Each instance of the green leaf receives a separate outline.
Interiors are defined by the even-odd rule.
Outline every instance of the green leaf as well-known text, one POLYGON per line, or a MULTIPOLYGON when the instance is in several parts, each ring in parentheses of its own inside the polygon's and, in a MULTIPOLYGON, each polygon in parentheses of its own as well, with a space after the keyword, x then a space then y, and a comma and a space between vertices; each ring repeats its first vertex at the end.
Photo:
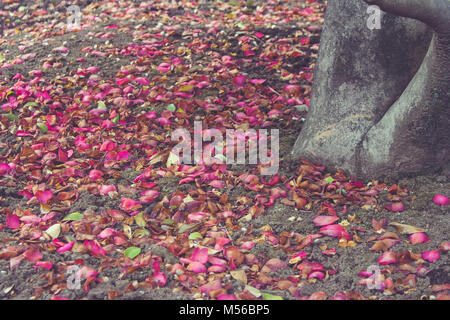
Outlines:
POLYGON ((190 234, 188 238, 190 239, 188 240, 194 240, 201 239, 202 237, 202 235, 198 232, 194 232, 190 234))
POLYGON ((246 285, 244 289, 248 291, 253 295, 258 298, 259 297, 261 296, 261 292, 256 288, 252 286, 248 285, 246 285))
POLYGON ((172 219, 166 219, 162 221, 162 224, 167 225, 172 225, 176 222, 172 219))
POLYGON ((61 220, 64 221, 77 221, 83 218, 83 214, 79 212, 75 212, 67 215, 61 220))
POLYGON ((32 101, 31 102, 27 102, 24 106, 25 107, 34 106, 38 106, 38 104, 36 102, 32 101))
POLYGON ((191 231, 196 228, 199 224, 200 223, 196 223, 192 224, 182 224, 179 228, 178 233, 183 233, 189 231, 191 231))
POLYGON ((176 106, 173 104, 169 104, 166 109, 173 112, 176 110, 176 106))
POLYGON ((6 59, 4 55, 0 53, 0 63, 3 63, 6 59))
POLYGON ((120 118, 118 114, 116 117, 112 119, 112 122, 116 124, 117 124, 120 118))
POLYGON ((308 107, 305 105, 297 105, 293 107, 296 108, 298 112, 303 112, 308 111, 308 107))
POLYGON ((37 125, 41 131, 43 134, 44 132, 44 134, 48 132, 48 128, 47 125, 46 125, 42 123, 37 123, 37 125))
POLYGON ((5 117, 10 120, 13 121, 17 121, 18 117, 11 113, 8 114, 5 114, 5 117))
POLYGON ((330 184, 334 182, 335 180, 330 176, 324 179, 327 183, 329 183, 330 184))
POLYGON ((124 252, 124 256, 129 257, 127 258, 133 259, 141 253, 141 249, 137 247, 128 247, 124 252))
POLYGON ((240 22, 236 25, 241 29, 245 28, 245 25, 242 23, 240 22))
POLYGON ((149 231, 143 228, 139 228, 141 229, 136 229, 133 234, 135 238, 136 237, 138 238, 142 237, 147 236, 151 233, 149 231))
POLYGON ((263 300, 282 300, 284 299, 280 296, 274 295, 267 293, 262 293, 263 300))

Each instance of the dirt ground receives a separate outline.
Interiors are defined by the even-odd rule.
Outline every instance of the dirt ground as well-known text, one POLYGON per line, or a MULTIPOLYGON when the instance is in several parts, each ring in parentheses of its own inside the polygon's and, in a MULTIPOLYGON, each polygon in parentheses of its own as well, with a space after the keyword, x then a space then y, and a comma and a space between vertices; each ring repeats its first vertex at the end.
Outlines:
POLYGON ((5 24, 0 49, 0 163, 17 163, 14 173, 0 174, 0 299, 7 299, 241 299, 447 299, 450 286, 448 248, 449 207, 432 203, 436 194, 449 195, 450 177, 446 171, 389 182, 377 181, 363 184, 339 172, 330 172, 320 166, 290 159, 289 152, 306 116, 324 9, 324 2, 286 1, 206 1, 200 4, 183 0, 176 3, 156 1, 73 1, 82 8, 84 26, 80 30, 66 31, 66 7, 58 1, 3 1, 1 15, 5 24), (166 167, 166 159, 155 163, 154 154, 162 153, 171 146, 170 133, 178 126, 191 126, 194 119, 225 128, 278 128, 280 132, 280 156, 279 181, 270 184, 271 177, 259 177, 257 165, 238 165, 209 168, 181 185, 180 180, 191 176, 180 168, 166 167), (142 192, 152 188, 160 193, 155 201, 143 202, 135 213, 122 208, 121 198, 142 201, 142 192), (334 237, 315 225, 316 217, 336 216, 343 233, 334 237), (106 140, 114 141, 132 156, 124 160, 110 160, 100 147, 106 140), (370 266, 378 268, 384 280, 383 289, 371 289, 360 283, 370 266), (188 269, 196 248, 208 248, 207 272, 188 269), (413 232, 402 233, 392 222, 421 228, 429 242, 412 244, 409 237, 413 232), (146 77, 150 83, 140 86, 134 83, 127 89, 116 81, 127 77, 126 69, 134 76, 146 77), (84 270, 80 287, 69 288, 70 267, 84 270), (261 84, 246 82, 245 88, 235 88, 234 76, 242 74, 249 79, 265 79, 261 84), (106 100, 111 117, 95 116, 98 100, 106 100), (192 97, 179 90, 191 80, 209 82, 206 86, 186 90, 192 97), (37 201, 37 190, 54 192, 49 203, 37 201), (43 232, 56 223, 61 226, 56 241, 43 232), (393 240, 394 246, 371 251, 375 243, 385 239, 393 240), (382 252, 394 252, 395 262, 378 264, 382 252), (101 196, 97 185, 113 185, 117 192, 101 196), (105 84, 122 89, 121 93, 101 96, 105 84), (89 180, 88 175, 93 168, 103 171, 101 182, 89 180), (132 258, 124 256, 129 247, 140 247, 140 255, 132 258), (430 251, 439 251, 439 259, 431 262, 421 254, 430 251), (62 221, 69 213, 82 213, 83 219, 76 221, 62 221), (226 262, 225 269, 215 270, 212 256, 226 262), (23 76, 25 96, 17 88, 17 73, 23 76), (117 116, 117 127, 105 128, 100 125, 117 116), (197 224, 192 214, 206 212, 208 218, 197 224), (163 63, 171 63, 173 69, 165 75, 158 68, 163 63), (386 205, 402 202, 404 210, 393 212, 386 205), (82 134, 91 147, 85 149, 75 139, 82 134), (57 252, 58 248, 74 241, 72 250, 57 252), (196 201, 176 203, 176 195, 186 199, 187 195, 196 201), (114 230, 112 237, 100 237, 106 227, 114 230), (248 173, 255 174, 257 181, 243 181, 248 173), (103 248, 104 254, 94 254, 95 244, 103 248), (267 203, 281 189, 287 193, 267 203), (214 187, 210 181, 222 181, 224 186, 214 187), (99 67, 98 72, 86 72, 87 67, 99 67), (85 92, 93 89, 91 98, 85 101, 85 92), (157 118, 173 122, 169 125, 156 122, 157 118), (175 57, 183 58, 182 65, 175 65, 175 57), (156 118, 141 119, 155 111, 156 118), (292 93, 285 85, 299 86, 292 93), (45 122, 48 132, 36 126, 45 122), (234 62, 224 62, 224 55, 231 57, 234 62), (155 187, 145 186, 143 181, 155 183, 155 187), (122 94, 130 99, 129 103, 120 99, 122 94), (208 103, 222 108, 206 108, 208 103), (178 110, 173 112, 169 104, 174 104, 178 110), (246 107, 257 106, 253 113, 246 107), (233 212, 226 218, 221 212, 233 212), (238 120, 239 112, 246 114, 238 120))

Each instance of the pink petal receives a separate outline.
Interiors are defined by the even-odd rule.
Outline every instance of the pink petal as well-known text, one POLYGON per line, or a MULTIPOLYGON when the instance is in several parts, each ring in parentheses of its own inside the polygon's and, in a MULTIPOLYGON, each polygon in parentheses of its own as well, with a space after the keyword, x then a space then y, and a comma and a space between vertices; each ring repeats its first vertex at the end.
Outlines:
POLYGON ((252 241, 247 241, 241 244, 241 249, 244 249, 249 250, 253 248, 256 244, 256 242, 252 241))
POLYGON ((336 224, 332 225, 329 225, 325 226, 320 229, 320 233, 327 236, 336 237, 346 236, 348 234, 347 233, 344 227, 340 225, 336 224))
POLYGON ((216 279, 204 285, 200 286, 200 288, 201 292, 209 296, 210 291, 213 291, 221 289, 222 287, 221 279, 216 279))
POLYGON ((100 179, 103 175, 102 171, 98 170, 91 170, 89 174, 89 178, 94 181, 100 179))
POLYGON ((395 253, 391 251, 386 251, 388 252, 383 253, 378 260, 378 263, 382 265, 392 264, 397 262, 396 255, 395 253))
POLYGON ((24 222, 25 224, 34 223, 39 223, 43 220, 41 218, 34 215, 28 215, 26 216, 22 216, 20 219, 20 221, 24 222))
POLYGON ((10 270, 12 270, 19 265, 20 265, 20 263, 26 258, 22 255, 17 256, 10 259, 10 270))
POLYGON ((191 223, 195 223, 200 221, 206 218, 208 218, 207 217, 206 213, 200 212, 196 212, 198 213, 192 213, 188 215, 188 222, 191 223))
POLYGON ((218 273, 225 272, 227 268, 226 267, 226 266, 213 265, 209 267, 208 266, 207 272, 211 272, 218 273))
POLYGON ((139 205, 140 207, 140 202, 129 198, 122 198, 121 200, 121 204, 120 208, 125 211, 129 212, 135 210, 139 205))
POLYGON ((23 256, 29 261, 34 263, 42 259, 43 256, 38 249, 35 249, 31 248, 29 249, 23 253, 23 256))
POLYGON ((194 261, 190 263, 187 268, 188 271, 192 271, 196 273, 202 273, 206 272, 206 267, 202 263, 195 261, 194 261))
POLYGON ((107 228, 98 234, 98 236, 99 238, 104 239, 108 238, 117 234, 117 233, 114 229, 108 228, 107 228))
POLYGON ((316 278, 321 280, 322 279, 326 276, 325 275, 323 272, 317 271, 315 271, 313 272, 308 275, 308 279, 316 278))
POLYGON ((416 244, 429 242, 430 240, 425 233, 421 232, 417 232, 419 233, 414 233, 410 235, 409 239, 411 243, 411 244, 415 245, 416 244))
POLYGON ((429 250, 431 251, 426 251, 422 253, 422 258, 427 261, 432 262, 436 261, 436 260, 440 259, 440 255, 439 250, 429 250))
POLYGON ((157 68, 158 71, 162 73, 166 73, 167 72, 171 69, 171 65, 167 63, 161 63, 157 68))
POLYGON ((95 240, 87 241, 88 240, 84 241, 83 245, 91 251, 92 255, 106 255, 106 252, 95 240))
POLYGON ((433 199, 433 201, 435 204, 442 205, 449 205, 450 201, 448 197, 445 196, 440 194, 436 194, 433 199))
POLYGON ((221 237, 216 239, 216 243, 214 249, 217 250, 222 250, 224 245, 225 245, 231 242, 231 240, 227 238, 221 237))
POLYGON ((227 265, 227 261, 223 259, 211 256, 208 257, 208 262, 213 265, 218 266, 225 266, 227 265))
POLYGON ((108 192, 113 192, 117 191, 117 188, 113 185, 102 185, 100 186, 99 187, 99 191, 101 195, 107 195, 110 193, 108 192))
POLYGON ((267 268, 274 272, 285 268, 287 267, 287 264, 283 261, 277 258, 273 258, 269 260, 268 260, 263 268, 267 268))
POLYGON ((204 264, 208 261, 208 249, 206 248, 201 248, 203 249, 197 248, 196 248, 192 254, 191 260, 204 264))
POLYGON ((35 267, 43 268, 49 270, 52 268, 53 264, 51 261, 38 261, 37 263, 36 261, 35 267))
POLYGON ((243 75, 239 75, 239 76, 234 77, 232 81, 234 85, 238 88, 242 88, 244 86, 246 79, 247 78, 243 75))
POLYGON ((116 160, 119 161, 124 160, 128 160, 128 158, 132 155, 127 151, 121 151, 117 153, 116 160))
POLYGON ((317 226, 324 226, 332 224, 339 220, 339 217, 335 216, 324 216, 320 215, 322 216, 317 216, 313 221, 313 223, 317 226))
POLYGON ((45 191, 38 190, 36 193, 36 198, 43 204, 45 204, 49 202, 49 200, 53 198, 53 196, 52 192, 47 190, 45 191))
POLYGON ((400 212, 404 211, 405 207, 403 203, 401 202, 396 202, 385 206, 385 210, 386 209, 392 212, 400 212))
POLYGON ((225 187, 225 183, 222 181, 216 180, 209 182, 209 185, 217 189, 221 189, 221 188, 225 187))
POLYGON ((69 251, 71 251, 72 248, 75 242, 73 241, 70 242, 66 244, 65 244, 56 250, 57 253, 61 253, 69 251))
POLYGON ((450 241, 443 241, 440 245, 440 250, 444 252, 446 252, 450 251, 450 241))

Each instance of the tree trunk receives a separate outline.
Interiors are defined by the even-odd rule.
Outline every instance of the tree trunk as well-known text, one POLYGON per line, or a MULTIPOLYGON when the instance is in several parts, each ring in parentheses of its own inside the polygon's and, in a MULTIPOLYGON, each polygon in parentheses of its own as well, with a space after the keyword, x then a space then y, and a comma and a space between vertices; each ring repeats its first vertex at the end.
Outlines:
POLYGON ((438 169, 450 160, 449 153, 450 118, 448 105, 449 99, 450 2, 446 0, 365 0, 370 4, 375 4, 388 13, 383 15, 381 29, 370 30, 367 26, 368 6, 363 0, 331 0, 328 5, 315 75, 310 108, 306 123, 293 148, 293 156, 301 157, 326 165, 332 169, 344 169, 352 175, 364 179, 395 177, 438 169))

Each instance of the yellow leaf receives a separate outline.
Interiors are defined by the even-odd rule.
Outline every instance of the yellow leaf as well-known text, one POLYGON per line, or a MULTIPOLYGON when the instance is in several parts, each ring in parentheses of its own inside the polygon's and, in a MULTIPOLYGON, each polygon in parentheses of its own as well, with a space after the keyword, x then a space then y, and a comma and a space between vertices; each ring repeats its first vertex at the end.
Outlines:
POLYGON ((146 226, 146 222, 144 217, 143 212, 141 212, 134 216, 134 217, 136 224, 141 227, 145 227, 146 226))
POLYGON ((235 271, 230 271, 231 276, 235 279, 244 283, 245 284, 247 284, 247 278, 246 274, 244 270, 233 270, 235 271))
POLYGON ((184 86, 179 88, 178 91, 181 92, 188 92, 192 90, 193 90, 194 86, 192 85, 186 85, 184 86))
POLYGON ((397 222, 393 222, 388 224, 394 226, 397 230, 399 232, 402 234, 411 234, 421 232, 425 232, 425 230, 410 225, 398 223, 397 222))

